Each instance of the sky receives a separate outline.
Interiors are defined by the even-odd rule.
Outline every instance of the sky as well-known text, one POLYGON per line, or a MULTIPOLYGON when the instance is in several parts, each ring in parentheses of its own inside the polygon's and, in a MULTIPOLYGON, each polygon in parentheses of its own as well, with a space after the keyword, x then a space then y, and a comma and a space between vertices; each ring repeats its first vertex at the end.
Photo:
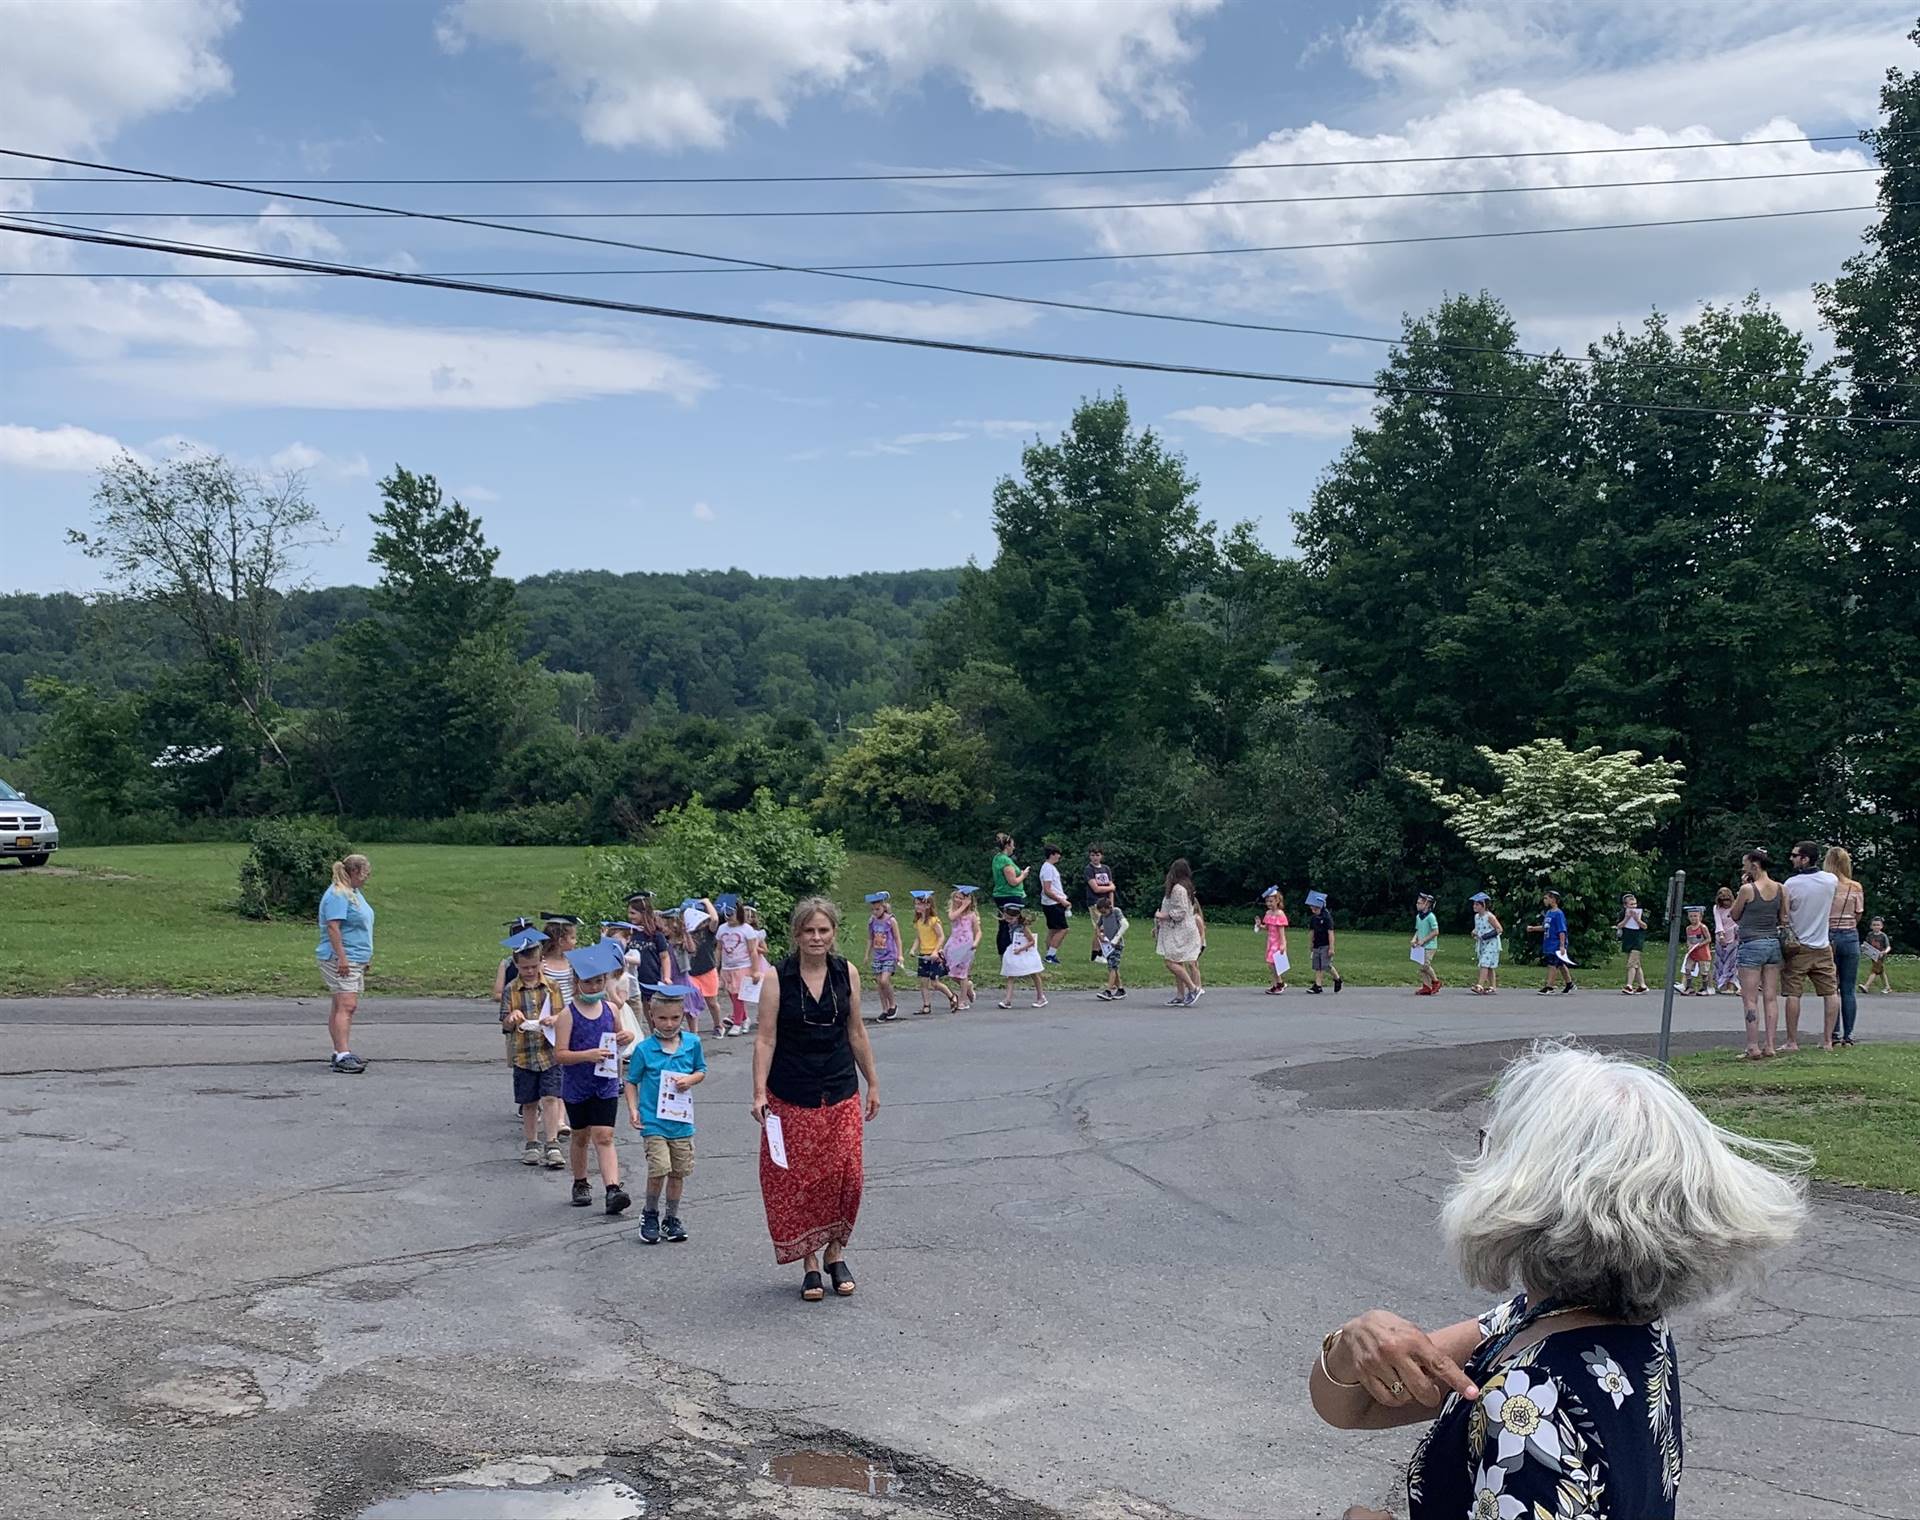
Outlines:
MULTIPOLYGON (((1092 262, 891 271, 883 277, 1031 298, 1386 336, 1452 292, 1488 290, 1509 304, 1529 345, 1581 348, 1616 326, 1758 293, 1818 340, 1810 290, 1856 248, 1867 212, 1553 236, 1156 259, 1143 254, 1870 205, 1877 183, 1855 142, 1761 143, 1871 125, 1886 68, 1915 66, 1909 0, 556 0, 0 0, 0 148, 259 186, 246 193, 149 182, 0 182, 0 214, 408 272, 486 271, 495 283, 804 324, 1270 373, 1366 380, 1387 354, 1378 344, 1086 313, 824 275, 744 270, 685 252, 795 265, 1108 256, 1092 262), (1156 174, 861 183, 561 185, 556 180, 1148 168, 1156 174), (649 246, 649 251, 388 216, 335 217, 295 193, 476 217, 649 246), (1652 152, 1302 168, 1329 159, 1442 158, 1629 146, 1652 152), (607 212, 845 212, 888 216, 607 216, 607 212), (370 180, 506 178, 529 184, 376 184, 370 180), (1558 187, 1455 197, 1410 191, 1558 187)), ((97 591, 101 575, 65 538, 87 524, 96 471, 122 448, 153 461, 185 448, 216 449, 266 477, 297 470, 336 536, 307 557, 313 583, 366 582, 377 480, 396 463, 432 474, 480 516, 509 576, 579 568, 833 574, 991 560, 991 489, 1034 437, 1056 435, 1080 398, 1123 385, 1135 415, 1188 457, 1210 518, 1253 521, 1274 550, 1369 403, 1368 393, 1243 379, 1145 374, 859 343, 336 278, 210 278, 203 260, 0 234, 0 591, 97 591)), ((83 173, 0 157, 0 175, 83 173)))

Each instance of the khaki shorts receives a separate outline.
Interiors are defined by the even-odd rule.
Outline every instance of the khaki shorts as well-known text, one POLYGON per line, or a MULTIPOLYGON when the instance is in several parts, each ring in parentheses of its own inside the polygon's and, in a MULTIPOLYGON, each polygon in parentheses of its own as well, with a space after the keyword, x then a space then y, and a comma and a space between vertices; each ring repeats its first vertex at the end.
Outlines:
POLYGON ((344 977, 339 974, 335 960, 327 959, 319 962, 322 978, 329 992, 358 994, 364 992, 365 964, 349 964, 348 974, 344 977))
POLYGON ((1838 985, 1835 965, 1830 945, 1816 948, 1799 945, 1785 951, 1780 982, 1781 994, 1788 997, 1799 997, 1809 981, 1815 994, 1824 997, 1837 995, 1838 985))
POLYGON ((649 1178, 684 1178, 691 1175, 695 1165, 694 1144, 692 1138, 674 1139, 658 1136, 647 1136, 644 1141, 649 1178))

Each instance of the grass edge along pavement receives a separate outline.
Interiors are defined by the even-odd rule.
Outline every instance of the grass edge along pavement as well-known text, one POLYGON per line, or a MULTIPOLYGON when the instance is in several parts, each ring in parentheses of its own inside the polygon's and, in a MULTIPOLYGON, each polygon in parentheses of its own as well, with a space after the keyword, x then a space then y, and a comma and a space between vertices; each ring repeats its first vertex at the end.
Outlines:
MULTIPOLYGON (((0 996, 117 992, 238 996, 320 996, 313 952, 318 933, 310 919, 254 922, 231 911, 244 843, 63 848, 50 866, 31 871, 0 866, 0 996)), ((514 914, 558 907, 567 878, 584 863, 585 848, 369 844, 375 871, 368 893, 379 916, 369 995, 482 996, 489 988, 503 926, 514 914)), ((864 965, 865 893, 887 889, 905 929, 913 888, 934 888, 944 924, 949 884, 893 856, 853 852, 833 894, 843 910, 841 950, 864 965)), ((1264 986, 1264 936, 1253 929, 1252 902, 1210 908, 1210 948, 1201 965, 1210 986, 1264 986)), ((1414 986, 1404 932, 1338 930, 1338 964, 1354 986, 1414 986)), ((1151 994, 1171 985, 1153 950, 1153 912, 1160 896, 1158 882, 1121 885, 1129 920, 1123 969, 1129 986, 1151 994)), ((1089 962, 1089 916, 1077 906, 1059 968, 1049 968, 1049 985, 1073 990, 1104 984, 1104 969, 1089 962)), ((1473 966, 1463 904, 1459 930, 1444 919, 1438 966, 1451 991, 1472 982, 1473 966)), ((1306 995, 1308 946, 1302 907, 1289 934, 1291 996, 1306 995)), ((988 943, 976 963, 976 988, 999 988, 991 903, 981 913, 988 943)), ((1520 963, 1512 935, 1502 979, 1516 994, 1537 986, 1538 966, 1520 963)), ((903 1006, 919 1006, 911 975, 895 983, 903 1006)), ((1589 986, 1607 985, 1612 969, 1589 970, 1589 986)), ((1033 927, 1045 933, 1036 905, 1033 927)))
MULTIPOLYGON (((1816 1039, 1798 1052, 1761 1062, 1743 1061, 1737 1048, 1682 1055, 1673 1062, 1674 1077, 1709 1117, 1730 1130, 1759 1138, 1788 1141, 1809 1147, 1815 1157, 1813 1176, 1826 1182, 1920 1195, 1920 1043, 1875 1041, 1829 1053, 1820 1049, 1816 1039)), ((1811 1006, 1817 1022, 1820 1006, 1815 998, 1811 1006)))

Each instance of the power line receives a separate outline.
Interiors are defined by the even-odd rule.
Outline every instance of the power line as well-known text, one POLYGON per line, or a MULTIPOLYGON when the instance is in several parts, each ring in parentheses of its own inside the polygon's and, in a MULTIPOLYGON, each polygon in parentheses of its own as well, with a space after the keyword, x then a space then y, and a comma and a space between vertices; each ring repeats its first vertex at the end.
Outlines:
MULTIPOLYGON (((930 217, 1189 209, 1364 202, 1741 183, 1882 173, 1878 166, 1851 168, 1561 184, 1455 187, 1421 190, 1325 193, 1310 195, 1117 202, 968 206, 792 209, 748 209, 440 212, 465 219, 509 217, 524 221, 631 220, 736 220, 930 217)), ((188 211, 65 209, 46 208, 38 214, 76 218, 178 219, 229 214, 188 211)), ((398 210, 340 212, 268 211, 241 213, 251 219, 335 220, 397 218, 426 213, 398 210)))
MULTIPOLYGON (((1860 141, 1865 128, 1845 133, 1741 140, 1452 154, 1213 164, 1029 170, 984 170, 796 175, 543 177, 434 177, 358 178, 337 176, 294 178, 248 175, 207 176, 231 183, 294 185, 713 185, 929 182, 1016 179, 1123 177, 1418 164, 1455 163, 1728 149, 1860 141)), ((0 181, 122 183, 115 172, 91 176, 47 175, 0 176, 0 181)), ((52 162, 69 162, 35 155, 16 155, 52 162)), ((77 167, 112 169, 108 166, 82 164, 77 167)), ((1883 133, 1890 138, 1911 134, 1883 133)))
MULTIPOLYGON (((954 353, 1121 370, 1243 380, 1396 395, 1540 405, 1560 399, 1544 393, 1530 395, 1226 368, 1141 359, 1066 353, 842 328, 502 286, 286 256, 211 249, 187 243, 149 239, 82 229, 62 229, 4 218, 0 231, 70 242, 291 269, 312 274, 439 289, 721 326, 954 353)), ((1597 408, 1658 414, 1738 417, 1753 421, 1854 422, 1872 425, 1913 425, 1919 418, 1797 413, 1773 408, 1749 409, 1585 398, 1583 403, 1597 408)))

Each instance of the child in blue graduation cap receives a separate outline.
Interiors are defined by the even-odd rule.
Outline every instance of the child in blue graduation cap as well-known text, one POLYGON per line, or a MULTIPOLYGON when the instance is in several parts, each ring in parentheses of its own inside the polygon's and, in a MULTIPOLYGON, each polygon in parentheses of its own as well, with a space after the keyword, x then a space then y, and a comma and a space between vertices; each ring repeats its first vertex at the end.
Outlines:
POLYGON ((694 1168, 694 1126, 690 1100, 675 1102, 705 1079, 707 1068, 699 1035, 683 1028, 683 1008, 689 988, 657 983, 649 987, 648 1018, 651 1032, 629 1054, 623 1090, 631 1126, 643 1132, 648 1178, 640 1232, 642 1243, 683 1243, 689 1238, 682 1218, 684 1184, 694 1168))
POLYGON ((960 998, 945 980, 950 971, 945 954, 946 934, 938 916, 932 890, 914 890, 909 894, 913 900, 913 927, 916 939, 916 969, 922 1001, 918 1014, 927 1015, 932 1012, 931 993, 936 988, 947 998, 952 1012, 960 1012, 960 998))
POLYGON ((591 1187, 587 1179, 587 1152, 594 1150, 605 1189, 605 1213, 616 1216, 631 1205, 631 1197, 621 1188, 614 1133, 621 1089, 619 1053, 635 1043, 634 1032, 620 1028, 607 989, 623 971, 622 953, 610 939, 567 953, 573 981, 572 993, 555 1021, 555 1059, 563 1071, 562 1095, 571 1129, 570 1159, 573 1178, 571 1203, 584 1207, 591 1203, 591 1187))
POLYGON ((880 1021, 889 1022, 900 1016, 891 976, 901 963, 903 955, 899 926, 891 911, 889 892, 881 891, 865 895, 871 911, 867 932, 869 958, 881 1002, 880 1021))
POLYGON ((544 976, 540 965, 547 936, 527 925, 501 942, 509 954, 510 979, 502 986, 499 1004, 500 1023, 505 1037, 514 1095, 523 1123, 522 1163, 558 1170, 566 1164, 558 1141, 564 1125, 561 1072, 555 1062, 552 1031, 563 1001, 557 989, 544 976), (539 1134, 544 1121, 544 1147, 539 1134))

